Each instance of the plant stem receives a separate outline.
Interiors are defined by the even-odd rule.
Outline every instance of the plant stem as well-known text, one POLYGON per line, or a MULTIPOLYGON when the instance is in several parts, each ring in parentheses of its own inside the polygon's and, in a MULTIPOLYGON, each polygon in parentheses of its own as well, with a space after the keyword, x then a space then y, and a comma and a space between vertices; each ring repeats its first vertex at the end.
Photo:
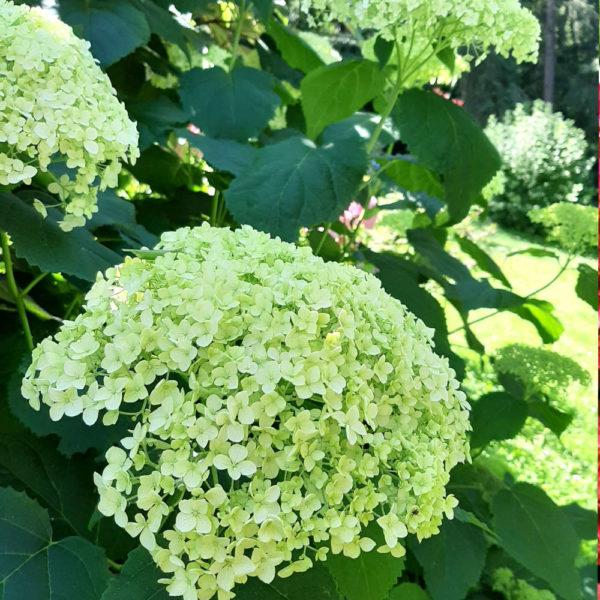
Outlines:
POLYGON ((38 284, 47 274, 48 276, 48 272, 43 272, 31 281, 21 292, 21 296, 24 297, 38 284))
POLYGON ((325 225, 323 234, 316 249, 315 250, 313 255, 318 256, 323 246, 327 236, 329 233, 330 226, 331 224, 329 223, 325 225))
POLYGON ((22 295, 17 286, 14 275, 7 234, 4 232, 0 231, 0 242, 2 249, 8 286, 14 298, 18 314, 26 340, 29 351, 33 350, 34 345, 27 317, 22 295))
POLYGON ((210 223, 212 227, 217 226, 217 218, 219 198, 219 192, 220 191, 216 190, 212 198, 211 208, 211 212, 210 223))
POLYGON ((229 72, 231 72, 235 65, 241 32, 242 26, 245 19, 246 13, 246 0, 241 0, 239 8, 239 12, 232 46, 232 54, 229 65, 229 72))
POLYGON ((106 559, 109 565, 109 567, 115 571, 120 572, 122 569, 123 565, 120 564, 107 557, 106 559))

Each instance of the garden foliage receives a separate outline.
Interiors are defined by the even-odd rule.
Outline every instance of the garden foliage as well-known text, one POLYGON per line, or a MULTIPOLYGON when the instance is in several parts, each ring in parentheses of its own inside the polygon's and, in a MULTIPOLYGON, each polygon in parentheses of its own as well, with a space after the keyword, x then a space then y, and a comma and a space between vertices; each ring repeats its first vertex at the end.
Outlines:
MULTIPOLYGON (((469 399, 472 461, 464 444, 466 405, 457 383, 469 367, 451 346, 444 308, 450 304, 462 317, 468 345, 482 356, 486 349, 470 330, 470 312, 482 308, 512 312, 533 325, 544 345, 557 341, 563 329, 549 302, 515 293, 500 267, 472 240, 455 232, 502 164, 494 145, 462 108, 430 90, 430 73, 452 73, 458 60, 483 59, 490 48, 534 61, 538 26, 516 2, 485 2, 481 11, 459 0, 403 3, 396 28, 377 21, 397 2, 335 2, 331 16, 348 22, 363 53, 341 58, 327 36, 295 30, 293 23, 311 23, 316 31, 335 31, 316 1, 289 7, 263 0, 214 3, 203 0, 57 0, 55 12, 90 49, 63 25, 0 0, 0 50, 0 70, 11 93, 0 97, 0 215, 2 249, 0 377, 0 588, 3 598, 113 600, 181 595, 187 598, 380 600, 589 597, 588 569, 580 564, 580 543, 595 536, 594 515, 578 506, 558 506, 539 487, 496 475, 481 453, 490 442, 516 436, 527 418, 537 419, 558 436, 571 422, 566 395, 586 375, 547 350, 511 347, 497 355, 498 391, 469 399), (400 199, 385 209, 412 211, 404 252, 376 252, 359 242, 362 227, 378 213, 378 197, 391 189, 400 199), (50 98, 64 80, 59 47, 78 49, 68 60, 78 75, 70 100, 50 98), (39 76, 25 78, 22 53, 50 35, 62 40, 46 54, 33 52, 39 76), (563 379, 549 382, 543 363, 548 356, 565 369, 563 379), (449 238, 477 264, 472 271, 449 251, 449 238), (136 151, 129 119, 137 123, 140 155, 136 151), (518 370, 524 355, 537 373, 518 370), (244 224, 299 247, 272 240, 244 224)), ((593 305, 590 280, 598 274, 582 263, 577 293, 593 305)))
POLYGON ((502 225, 521 230, 542 231, 528 219, 528 211, 563 202, 589 204, 591 200, 591 190, 589 186, 589 171, 593 160, 587 148, 584 132, 576 127, 572 121, 563 117, 561 113, 552 113, 552 106, 536 99, 530 106, 519 104, 512 110, 506 111, 500 121, 493 116, 489 119, 485 132, 498 150, 502 160, 502 166, 486 190, 485 195, 489 199, 488 210, 490 217, 502 225))

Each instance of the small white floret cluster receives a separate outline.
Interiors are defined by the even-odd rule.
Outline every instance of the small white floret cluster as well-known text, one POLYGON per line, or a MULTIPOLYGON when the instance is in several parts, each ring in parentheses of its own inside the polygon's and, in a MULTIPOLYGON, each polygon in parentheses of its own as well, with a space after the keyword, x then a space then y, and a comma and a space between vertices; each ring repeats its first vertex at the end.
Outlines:
POLYGON ((411 40, 411 47, 444 45, 454 49, 465 47, 476 49, 479 56, 483 56, 493 49, 502 56, 508 56, 511 52, 517 61, 536 61, 540 34, 539 22, 531 12, 520 5, 518 0, 302 0, 301 7, 305 12, 316 13, 319 19, 334 20, 347 23, 363 29, 376 31, 388 39, 411 40))
POLYGON ((69 27, 42 10, 0 0, 0 186, 12 186, 22 182, 28 184, 37 173, 47 171, 51 162, 65 162, 69 172, 48 183, 48 190, 59 197, 66 214, 60 225, 65 231, 83 225, 96 209, 97 192, 108 187, 116 187, 122 160, 134 161, 139 156, 136 125, 129 119, 124 106, 118 100, 109 80, 91 55, 89 42, 77 38, 69 27))
POLYGON ((384 291, 376 278, 351 266, 324 262, 308 249, 281 242, 246 226, 236 231, 205 226, 165 233, 156 249, 101 274, 86 297, 85 311, 37 347, 21 389, 34 408, 48 404, 52 419, 80 415, 91 425, 102 412, 105 425, 129 416, 134 422, 130 435, 106 453, 108 465, 94 477, 101 496, 99 510, 140 540, 166 575, 169 593, 190 600, 234 597, 234 586, 252 576, 267 582, 305 570, 331 552, 353 557, 374 548, 400 557, 405 552, 401 540, 410 533, 422 538, 437 534, 444 514, 451 519, 457 500, 445 491, 453 465, 468 459, 469 406, 447 361, 432 350, 432 331, 384 291), (369 525, 382 533, 379 545, 364 532, 369 525))

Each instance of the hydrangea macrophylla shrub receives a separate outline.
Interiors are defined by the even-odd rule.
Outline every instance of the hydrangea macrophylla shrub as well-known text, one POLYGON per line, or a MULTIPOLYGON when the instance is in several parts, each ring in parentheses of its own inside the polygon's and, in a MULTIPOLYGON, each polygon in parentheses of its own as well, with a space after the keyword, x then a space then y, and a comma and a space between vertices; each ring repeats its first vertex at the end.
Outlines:
POLYGON ((401 556, 405 551, 399 540, 411 533, 423 538, 436 534, 444 514, 451 518, 457 500, 444 492, 452 466, 467 459, 468 404, 447 361, 432 350, 432 331, 383 291, 378 280, 356 268, 322 260, 306 249, 279 241, 246 226, 234 232, 205 226, 165 233, 150 258, 133 258, 101 275, 87 295, 84 312, 37 347, 23 383, 23 393, 35 409, 47 403, 52 419, 80 415, 91 425, 102 412, 104 424, 115 422, 121 411, 133 420, 132 434, 106 453, 108 467, 94 477, 101 496, 99 509, 142 542, 168 577, 168 593, 189 599, 232 598, 234 585, 253 575, 265 581, 308 569, 314 560, 324 560, 329 551, 355 557, 377 545, 363 531, 374 520, 386 538, 379 550, 401 556))
POLYGON ((536 62, 540 29, 538 21, 530 11, 522 7, 518 0, 480 0, 476 2, 465 0, 368 0, 301 0, 300 6, 303 11, 317 14, 318 18, 349 23, 355 27, 376 31, 386 39, 401 41, 406 60, 410 54, 418 62, 435 44, 455 50, 461 47, 473 48, 482 59, 492 47, 500 55, 507 56, 511 53, 518 62, 525 61, 536 62))
POLYGON ((47 190, 58 195, 65 213, 61 226, 65 231, 83 225, 96 209, 97 190, 116 186, 122 160, 135 161, 138 155, 138 134, 134 123, 130 121, 124 106, 117 99, 113 87, 90 53, 89 42, 76 37, 70 28, 43 10, 0 0, 0 185, 11 186, 22 182, 29 184, 37 172, 46 172, 51 162, 65 162, 69 172, 49 182, 47 190))

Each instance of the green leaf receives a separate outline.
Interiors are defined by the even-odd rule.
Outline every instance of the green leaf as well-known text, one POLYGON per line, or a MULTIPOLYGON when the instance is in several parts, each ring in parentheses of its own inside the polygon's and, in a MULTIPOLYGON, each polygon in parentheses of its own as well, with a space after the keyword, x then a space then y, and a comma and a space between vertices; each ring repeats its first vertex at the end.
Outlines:
POLYGON ((144 14, 129 4, 120 0, 89 0, 84 3, 74 0, 61 0, 59 7, 61 17, 67 24, 71 26, 76 34, 90 41, 92 54, 99 60, 101 65, 106 68, 131 52, 136 48, 145 44, 150 40, 151 31, 144 14))
POLYGON ((269 21, 273 8, 273 0, 253 0, 251 3, 252 8, 257 17, 265 24, 269 21))
POLYGON ((344 119, 352 115, 382 91, 385 81, 384 77, 376 63, 364 60, 351 60, 320 67, 307 75, 301 82, 302 101, 302 107, 307 126, 307 136, 315 140, 318 135, 326 126, 344 119))
POLYGON ((539 488, 527 483, 519 482, 509 489, 503 489, 495 495, 492 501, 492 509, 494 516, 494 529, 501 538, 500 544, 505 551, 535 575, 550 584, 553 590, 567 600, 579 600, 581 596, 579 577, 575 565, 575 559, 579 550, 579 541, 568 518, 552 500, 539 488))
POLYGON ((171 99, 163 94, 151 100, 128 102, 127 107, 130 116, 136 120, 140 137, 139 145, 140 150, 144 150, 156 142, 166 145, 168 133, 177 127, 189 121, 190 115, 171 99))
POLYGON ((286 241, 297 240, 299 227, 337 220, 356 191, 366 170, 366 156, 362 146, 349 141, 320 147, 305 138, 296 136, 260 149, 257 153, 257 158, 247 172, 235 178, 224 194, 226 206, 236 220, 280 237, 286 241))
POLYGON ((491 179, 500 166, 500 159, 498 153, 473 118, 464 110, 434 93, 415 89, 411 89, 400 95, 391 117, 400 129, 402 139, 421 164, 444 175, 445 198, 452 222, 460 222, 467 214, 470 206, 479 199, 481 190, 491 179), (435 143, 432 143, 432 135, 435 135, 435 143))
POLYGON ((455 52, 451 48, 447 47, 436 53, 437 58, 450 70, 452 74, 454 72, 455 64, 455 52))
MULTIPOLYGON (((359 139, 364 142, 368 141, 376 128, 381 117, 375 114, 367 112, 358 112, 339 122, 330 125, 326 127, 318 138, 322 145, 350 139, 359 139)), ((397 132, 389 118, 385 122, 376 146, 386 146, 394 142, 397 137, 397 132)))
POLYGON ((275 19, 271 18, 268 23, 267 30, 268 35, 274 40, 278 50, 285 61, 292 68, 297 69, 306 74, 324 65, 324 62, 313 48, 289 28, 285 26, 275 19))
MULTIPOLYGON (((121 262, 122 258, 116 253, 97 242, 89 231, 83 228, 77 228, 67 233, 61 230, 57 224, 61 215, 56 209, 48 208, 48 216, 44 219, 31 205, 15 195, 0 193, 0 229, 9 233, 14 244, 14 251, 17 256, 24 259, 31 265, 39 267, 42 271, 59 272, 75 276, 87 281, 94 281, 97 273, 121 262)), ((28 191, 27 196, 40 197, 38 193, 28 191)))
POLYGON ((519 255, 524 254, 536 257, 548 257, 552 258, 557 259, 559 258, 557 253, 551 250, 535 247, 529 247, 524 249, 511 252, 507 254, 507 258, 515 255, 519 255))
POLYGON ((334 581, 329 573, 320 563, 315 563, 308 572, 296 573, 287 578, 276 577, 271 583, 267 584, 254 577, 249 577, 247 583, 234 587, 237 600, 305 600, 313 598, 320 600, 341 600, 337 592, 334 581))
POLYGON ((564 432, 573 420, 574 414, 564 412, 553 407, 545 401, 536 399, 528 403, 529 416, 537 419, 546 427, 552 431, 558 437, 564 432))
POLYGON ((379 64, 380 68, 383 68, 388 62, 392 54, 395 45, 394 41, 385 39, 381 36, 378 36, 374 44, 373 48, 374 52, 379 64))
MULTIPOLYGON (((77 453, 82 453, 91 448, 104 452, 111 446, 117 444, 119 440, 126 436, 128 424, 126 419, 120 419, 116 425, 105 426, 100 422, 92 426, 86 425, 81 419, 67 418, 56 421, 50 420, 48 406, 42 406, 40 411, 34 411, 20 393, 21 380, 24 372, 21 366, 19 369, 12 373, 7 388, 7 395, 8 403, 11 413, 28 429, 37 436, 57 435, 60 439, 57 450, 62 454, 69 457, 77 453)), ((35 464, 36 460, 30 463, 35 464)))
POLYGON ((3 600, 59 600, 75 598, 79 600, 99 600, 108 580, 109 575, 107 563, 102 549, 79 537, 70 537, 54 541, 47 511, 25 494, 9 488, 0 488, 0 591, 3 600))
POLYGON ((594 310, 598 310, 598 271, 584 263, 580 263, 577 268, 578 270, 578 277, 575 290, 579 298, 583 300, 591 306, 594 310))
MULTIPOLYGON (((33 315, 42 320, 55 320, 61 322, 61 319, 51 314, 47 311, 28 295, 23 296, 23 302, 26 310, 33 315)), ((6 281, 0 279, 0 300, 14 306, 15 304, 15 299, 6 281)))
POLYGON ((128 169, 138 180, 149 185, 153 191, 159 192, 167 194, 171 193, 177 188, 186 185, 188 178, 184 165, 180 159, 173 153, 164 149, 157 145, 152 145, 142 152, 139 158, 134 165, 130 165, 128 169))
POLYGON ((378 268, 377 276, 386 292, 403 303, 410 311, 418 317, 429 327, 434 328, 434 341, 436 352, 448 357, 452 366, 461 378, 464 373, 464 362, 451 349, 448 340, 448 332, 444 310, 433 296, 417 283, 418 271, 417 266, 402 257, 391 253, 377 253, 370 251, 364 251, 365 258, 372 264, 378 268))
POLYGON ((560 510, 567 516, 576 534, 580 539, 587 540, 592 540, 597 538, 597 534, 598 516, 596 511, 586 509, 575 503, 560 506, 560 510))
POLYGON ((554 308, 552 304, 545 301, 530 298, 521 306, 509 308, 509 310, 522 318, 532 323, 535 327, 543 343, 550 344, 558 340, 564 331, 563 325, 553 313, 554 308))
POLYGON ((528 408, 525 401, 503 392, 493 392, 483 396, 472 405, 470 418, 473 429, 471 436, 471 447, 476 448, 483 447, 493 440, 500 440, 509 439, 517 435, 523 426, 528 415, 528 408))
POLYGON ((466 237, 456 235, 454 236, 462 251, 467 254, 476 261, 477 266, 484 271, 488 273, 497 280, 504 284, 507 288, 512 289, 512 286, 500 268, 492 258, 492 257, 473 241, 466 237))
POLYGON ((203 157, 213 168, 224 171, 228 171, 234 175, 239 176, 250 168, 253 162, 257 157, 258 149, 248 144, 242 144, 233 140, 224 140, 212 139, 208 137, 194 134, 186 130, 180 132, 182 137, 185 137, 193 147, 197 148, 203 153, 203 157))
POLYGON ((446 252, 436 239, 431 230, 413 229, 407 232, 408 240, 426 262, 427 266, 433 269, 432 275, 444 288, 446 296, 451 299, 459 311, 463 313, 479 308, 497 308, 503 310, 522 304, 523 299, 514 293, 507 290, 492 287, 487 280, 478 280, 473 277, 467 267, 460 261, 446 252))
POLYGON ((413 583, 402 583, 390 591, 389 600, 430 600, 430 597, 425 590, 418 585, 413 583))
MULTIPOLYGON (((326 560, 325 565, 333 577, 341 594, 345 600, 383 600, 387 598, 389 591, 396 583, 403 571, 405 559, 393 557, 390 553, 378 553, 375 548, 369 552, 361 552, 358 558, 352 559, 339 554, 335 555, 330 554, 326 560)), ((364 535, 374 540, 378 546, 384 544, 382 532, 377 524, 371 522, 364 531, 364 535)))
POLYGON ((438 176, 428 169, 416 163, 409 158, 401 158, 391 159, 382 158, 376 160, 384 171, 385 175, 389 177, 399 186, 404 190, 416 192, 422 191, 434 197, 443 199, 444 195, 443 189, 438 176))
POLYGON ((185 72, 181 77, 179 94, 184 108, 194 114, 193 121, 206 136, 214 138, 233 139, 244 142, 249 138, 257 136, 267 125, 281 102, 280 98, 273 90, 275 80, 270 74, 253 68, 241 66, 228 73, 218 66, 205 70, 197 68, 185 72))
POLYGON ((185 52, 187 52, 187 47, 183 33, 183 28, 176 20, 174 14, 167 9, 158 5, 151 0, 134 0, 135 7, 142 12, 145 16, 152 32, 161 37, 167 41, 177 45, 185 52))
POLYGON ((473 525, 454 520, 445 520, 440 529, 440 533, 418 543, 415 539, 411 539, 410 547, 424 570, 424 577, 427 588, 434 600, 463 600, 467 595, 468 590, 478 582, 485 563, 487 548, 487 542, 481 530, 473 525))
POLYGON ((112 579, 100 600, 168 600, 169 596, 165 586, 157 581, 164 575, 158 568, 147 551, 140 546, 130 552, 119 575, 112 579))

